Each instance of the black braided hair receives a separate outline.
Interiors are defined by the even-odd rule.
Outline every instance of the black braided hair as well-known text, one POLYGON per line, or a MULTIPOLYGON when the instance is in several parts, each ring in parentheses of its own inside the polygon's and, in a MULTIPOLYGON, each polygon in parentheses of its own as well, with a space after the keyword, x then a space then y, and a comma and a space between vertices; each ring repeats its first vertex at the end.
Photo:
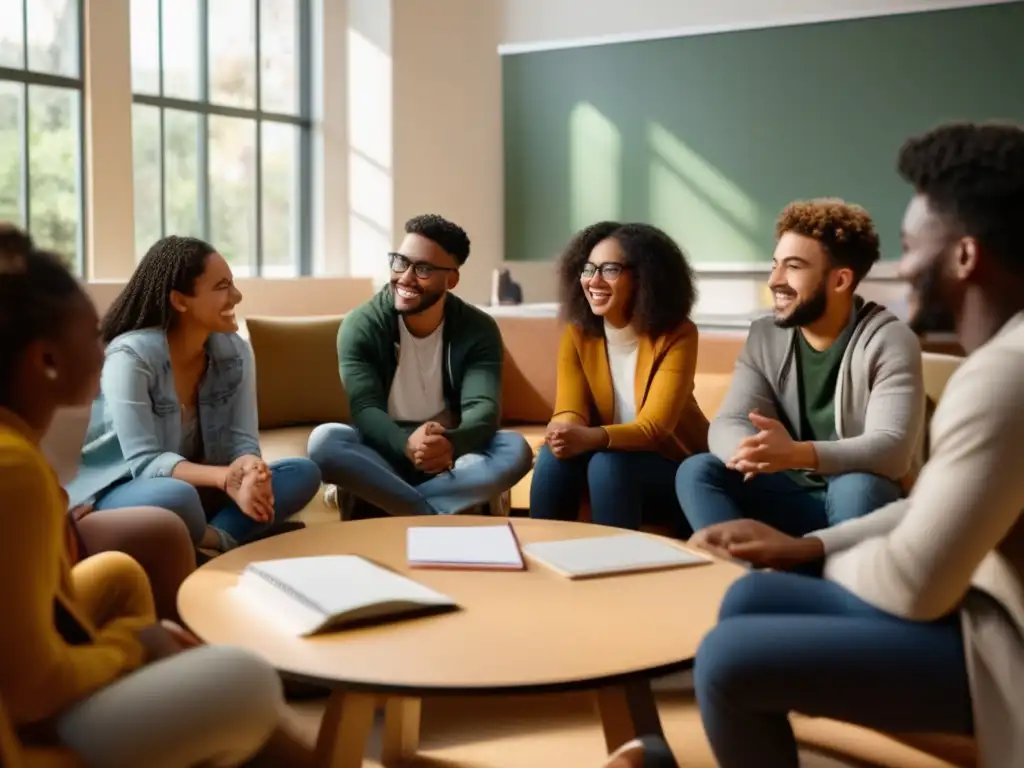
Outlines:
POLYGON ((0 223, 0 404, 8 405, 15 373, 27 346, 38 339, 57 337, 67 321, 72 298, 83 294, 81 286, 56 254, 36 249, 32 237, 9 223, 0 223))
POLYGON ((106 313, 101 324, 101 334, 104 342, 108 343, 124 333, 145 328, 161 328, 168 331, 171 327, 177 315, 170 304, 170 293, 175 290, 186 295, 192 295, 196 280, 204 273, 208 257, 216 251, 210 244, 193 237, 169 236, 158 241, 148 250, 122 291, 106 313))

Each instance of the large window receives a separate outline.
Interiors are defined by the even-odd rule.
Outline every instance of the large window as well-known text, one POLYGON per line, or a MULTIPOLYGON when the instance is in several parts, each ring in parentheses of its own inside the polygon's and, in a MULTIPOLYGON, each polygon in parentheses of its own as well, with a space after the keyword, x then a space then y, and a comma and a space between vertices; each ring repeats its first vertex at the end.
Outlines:
POLYGON ((54 250, 67 258, 71 266, 81 271, 83 250, 82 105, 81 0, 0 0, 0 220, 14 222, 28 228, 39 245, 54 250))
POLYGON ((136 258, 158 239, 167 234, 195 235, 209 241, 226 257, 238 276, 284 277, 310 273, 310 115, 309 0, 132 0, 133 136, 136 258))

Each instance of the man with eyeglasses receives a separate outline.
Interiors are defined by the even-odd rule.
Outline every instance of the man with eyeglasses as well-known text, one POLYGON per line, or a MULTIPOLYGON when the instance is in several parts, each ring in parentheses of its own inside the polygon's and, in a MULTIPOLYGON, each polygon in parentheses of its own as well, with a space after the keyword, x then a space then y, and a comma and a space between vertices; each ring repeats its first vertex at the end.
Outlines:
MULTIPOLYGON (((390 283, 371 300, 352 311, 342 323, 338 339, 340 373, 349 401, 352 424, 323 424, 311 434, 307 453, 320 468, 325 481, 390 515, 451 514, 473 510, 500 497, 531 469, 532 452, 521 434, 499 430, 503 343, 495 319, 452 294, 470 250, 469 238, 460 227, 436 215, 420 215, 405 223, 405 237, 398 251, 389 254, 390 283)), ((348 499, 329 489, 328 500, 342 505, 348 499)))
POLYGON ((794 202, 783 211, 777 223, 777 241, 769 283, 774 299, 774 317, 753 322, 728 392, 709 430, 710 453, 691 457, 681 464, 676 477, 677 497, 694 531, 731 520, 753 517, 795 537, 866 514, 901 497, 915 479, 923 443, 925 401, 920 344, 911 329, 883 307, 856 296, 856 288, 880 256, 879 238, 866 210, 833 198, 794 202))

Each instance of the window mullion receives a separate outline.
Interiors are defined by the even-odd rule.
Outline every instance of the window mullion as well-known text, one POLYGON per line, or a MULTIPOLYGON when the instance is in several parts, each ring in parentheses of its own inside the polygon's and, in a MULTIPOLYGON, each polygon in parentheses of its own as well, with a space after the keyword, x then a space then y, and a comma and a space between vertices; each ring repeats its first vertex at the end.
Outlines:
MULTIPOLYGON (((262 207, 263 192, 262 185, 262 121, 257 118, 255 122, 255 264, 255 276, 261 277, 263 273, 263 227, 262 220, 263 216, 262 207)), ((256 109, 258 114, 262 109, 262 103, 261 82, 262 78, 261 45, 261 0, 252 0, 254 4, 255 36, 255 89, 256 109)))
MULTIPOLYGON (((201 238, 209 242, 212 238, 211 228, 209 157, 209 115, 205 110, 199 120, 199 130, 197 154, 197 192, 198 214, 201 230, 201 238)), ((199 16, 199 101, 205 105, 210 103, 209 87, 209 13, 208 0, 198 0, 199 16)))
POLYGON ((304 123, 299 129, 298 206, 298 248, 299 260, 298 269, 300 275, 311 275, 313 271, 312 235, 312 172, 313 156, 311 123, 312 103, 312 11, 310 0, 296 0, 298 4, 298 38, 295 42, 298 53, 300 102, 298 112, 304 123))
MULTIPOLYGON (((27 81, 22 86, 22 112, 21 117, 22 125, 21 138, 22 172, 21 176, 23 225, 27 231, 30 226, 30 195, 31 191, 30 178, 30 146, 29 85, 27 81)), ((28 70, 28 0, 23 0, 22 27, 22 61, 26 74, 28 70)))

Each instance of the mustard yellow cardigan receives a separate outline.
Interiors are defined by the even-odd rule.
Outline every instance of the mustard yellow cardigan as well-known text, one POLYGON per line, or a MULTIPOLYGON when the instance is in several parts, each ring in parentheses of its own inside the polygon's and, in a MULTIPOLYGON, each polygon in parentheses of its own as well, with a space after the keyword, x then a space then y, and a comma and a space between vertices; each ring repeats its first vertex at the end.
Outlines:
POLYGON ((588 336, 571 324, 563 332, 558 359, 556 398, 553 420, 602 427, 608 434, 608 450, 656 452, 672 460, 680 461, 690 455, 707 451, 709 423, 693 396, 699 331, 690 320, 673 330, 656 338, 641 335, 638 347, 635 380, 636 420, 625 424, 613 424, 614 394, 605 336, 588 336))
POLYGON ((0 409, 0 587, 4 595, 0 610, 0 696, 15 727, 43 722, 142 664, 144 654, 135 632, 154 619, 141 617, 115 618, 98 629, 81 606, 77 606, 71 580, 71 556, 67 544, 67 498, 30 428, 13 413, 0 409), (67 626, 58 631, 58 621, 67 626))

